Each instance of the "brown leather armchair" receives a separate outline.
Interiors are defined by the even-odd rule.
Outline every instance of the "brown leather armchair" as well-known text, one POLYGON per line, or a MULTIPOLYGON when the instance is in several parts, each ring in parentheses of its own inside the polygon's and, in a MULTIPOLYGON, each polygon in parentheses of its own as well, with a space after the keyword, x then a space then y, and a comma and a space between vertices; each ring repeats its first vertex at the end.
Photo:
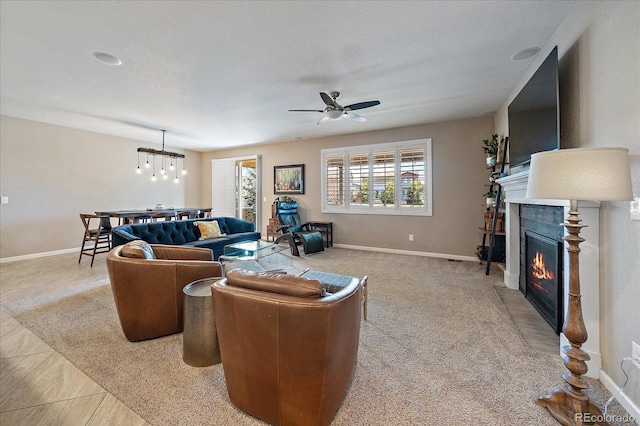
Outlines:
POLYGON ((171 245, 150 245, 142 241, 136 241, 113 248, 108 254, 106 261, 117 311, 125 337, 130 341, 139 341, 177 333, 183 331, 183 311, 184 297, 183 288, 188 284, 199 279, 222 276, 222 268, 220 263, 213 260, 213 253, 210 249, 175 246, 171 245))
POLYGON ((326 294, 320 281, 294 276, 232 270, 227 272, 226 278, 212 285, 215 318, 229 399, 242 411, 275 425, 329 425, 340 406, 355 368, 359 341, 362 288, 360 280, 354 278, 350 284, 335 294, 326 294))

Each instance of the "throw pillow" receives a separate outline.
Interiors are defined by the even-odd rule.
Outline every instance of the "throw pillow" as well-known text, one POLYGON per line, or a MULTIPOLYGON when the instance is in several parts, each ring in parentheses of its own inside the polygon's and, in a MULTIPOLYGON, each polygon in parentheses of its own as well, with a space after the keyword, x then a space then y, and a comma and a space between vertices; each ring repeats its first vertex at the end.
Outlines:
POLYGON ((226 272, 226 276, 228 285, 261 291, 305 298, 319 298, 326 295, 325 289, 320 281, 292 275, 247 271, 248 270, 235 269, 226 272))
POLYGON ((195 225, 199 228, 201 235, 200 240, 211 238, 218 238, 227 234, 222 233, 219 226, 218 222, 215 220, 212 221, 200 222, 195 222, 195 225))
POLYGON ((121 256, 129 258, 152 259, 156 259, 156 257, 151 246, 145 241, 141 240, 137 240, 126 243, 121 250, 121 256))

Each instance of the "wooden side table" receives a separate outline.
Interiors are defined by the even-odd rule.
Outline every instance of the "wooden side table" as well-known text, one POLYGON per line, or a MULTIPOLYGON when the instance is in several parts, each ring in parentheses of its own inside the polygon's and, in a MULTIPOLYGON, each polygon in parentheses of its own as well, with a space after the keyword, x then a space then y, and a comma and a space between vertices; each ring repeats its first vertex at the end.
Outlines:
POLYGON ((309 226, 311 231, 319 231, 323 236, 325 243, 325 247, 328 248, 333 246, 333 233, 332 222, 316 221, 307 222, 309 226))
POLYGON ((279 232, 277 232, 277 229, 280 225, 278 220, 277 217, 273 217, 269 219, 269 223, 267 226, 267 241, 270 241, 270 239, 273 239, 273 241, 282 234, 279 232))

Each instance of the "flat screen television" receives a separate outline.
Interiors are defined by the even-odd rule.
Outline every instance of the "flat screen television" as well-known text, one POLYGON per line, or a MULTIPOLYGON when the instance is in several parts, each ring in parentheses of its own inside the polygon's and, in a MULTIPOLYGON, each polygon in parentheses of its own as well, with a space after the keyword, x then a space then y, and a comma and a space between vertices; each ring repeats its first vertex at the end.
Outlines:
POLYGON ((556 46, 521 90, 508 107, 509 145, 509 162, 511 169, 529 164, 532 153, 560 149, 559 130, 559 97, 558 74, 558 55, 556 46))

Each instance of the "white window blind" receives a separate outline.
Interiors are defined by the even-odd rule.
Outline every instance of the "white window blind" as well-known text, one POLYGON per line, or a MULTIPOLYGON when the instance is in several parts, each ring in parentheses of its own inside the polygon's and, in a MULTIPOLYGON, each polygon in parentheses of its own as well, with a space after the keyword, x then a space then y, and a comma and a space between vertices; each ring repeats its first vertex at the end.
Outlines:
POLYGON ((401 192, 401 202, 403 206, 419 207, 424 205, 424 201, 425 195, 424 191, 425 179, 425 164, 424 160, 425 156, 423 150, 419 148, 400 149, 401 192))
POLYGON ((353 154, 349 154, 349 171, 350 205, 369 205, 369 168, 368 153, 355 153, 353 154))
POLYGON ((327 192, 326 201, 328 205, 335 206, 343 206, 345 202, 344 179, 344 155, 329 155, 326 160, 326 172, 325 185, 327 192))
POLYGON ((212 162, 212 217, 236 217, 237 198, 236 197, 237 178, 236 171, 236 163, 235 159, 214 159, 212 162))
POLYGON ((337 148, 322 150, 322 207, 324 213, 335 213, 422 215, 431 215, 432 207, 431 162, 431 139, 424 139, 383 144, 337 148))
POLYGON ((373 203, 374 207, 391 207, 395 206, 395 150, 389 150, 387 151, 374 151, 372 155, 373 159, 373 169, 372 173, 373 179, 373 203))

